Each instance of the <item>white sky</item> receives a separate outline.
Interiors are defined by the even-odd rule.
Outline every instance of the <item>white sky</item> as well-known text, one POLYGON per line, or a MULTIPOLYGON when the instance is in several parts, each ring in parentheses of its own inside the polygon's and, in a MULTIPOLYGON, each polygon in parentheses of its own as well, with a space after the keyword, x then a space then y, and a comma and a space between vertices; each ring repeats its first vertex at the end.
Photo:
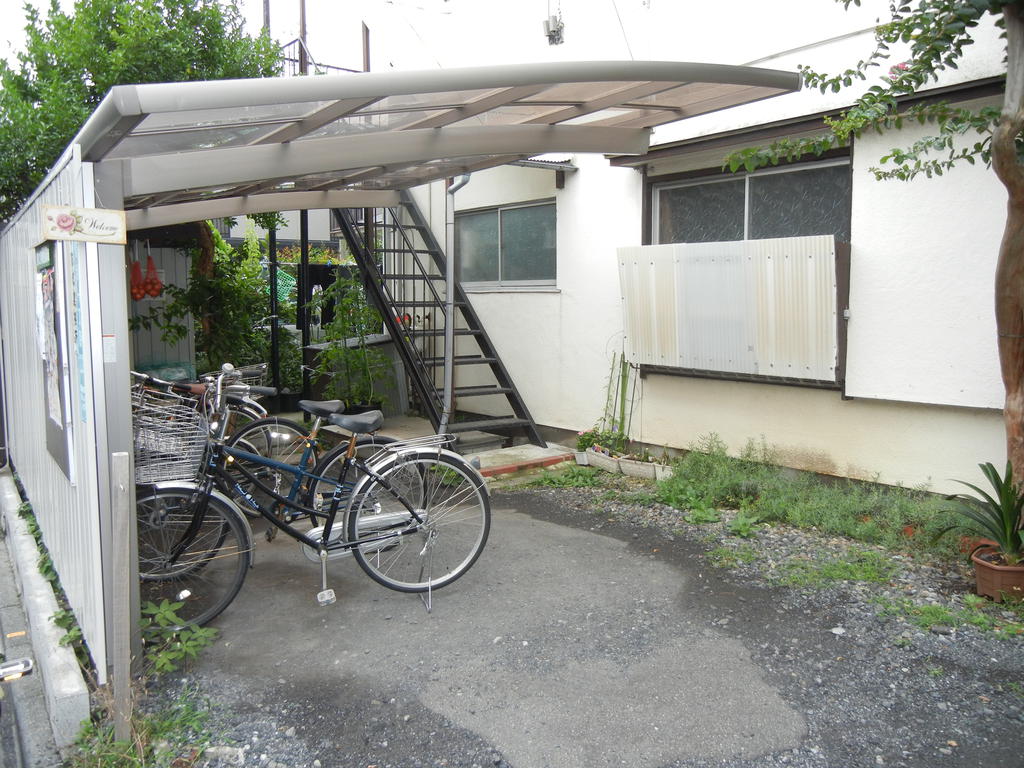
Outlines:
MULTIPOLYGON (((884 8, 886 0, 866 0, 864 8, 846 12, 833 0, 731 0, 729 14, 723 17, 721 5, 700 0, 306 0, 308 46, 317 61, 353 69, 362 68, 361 22, 365 19, 370 26, 374 69, 466 66, 516 62, 603 59, 639 59, 743 63, 848 31, 852 24, 869 26, 884 8), (565 44, 549 46, 541 28, 545 18, 560 11, 565 25, 565 44), (793 23, 801 18, 815 23, 793 23)), ((0 0, 0 55, 10 58, 12 49, 23 45, 23 0, 0 0)), ((270 0, 272 37, 283 43, 298 37, 300 0, 270 0)), ((238 0, 249 32, 256 33, 263 24, 263 0, 238 0)), ((73 0, 60 0, 65 9, 73 6, 73 0)), ((31 0, 44 8, 49 0, 31 0)))

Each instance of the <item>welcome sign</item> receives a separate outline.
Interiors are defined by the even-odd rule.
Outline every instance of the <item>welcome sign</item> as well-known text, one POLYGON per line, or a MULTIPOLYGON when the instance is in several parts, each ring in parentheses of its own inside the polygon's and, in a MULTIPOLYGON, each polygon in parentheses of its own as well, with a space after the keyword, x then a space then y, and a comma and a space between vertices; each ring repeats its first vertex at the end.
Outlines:
POLYGON ((126 221, 124 211, 118 210, 45 205, 43 209, 43 240, 67 240, 126 244, 126 221))

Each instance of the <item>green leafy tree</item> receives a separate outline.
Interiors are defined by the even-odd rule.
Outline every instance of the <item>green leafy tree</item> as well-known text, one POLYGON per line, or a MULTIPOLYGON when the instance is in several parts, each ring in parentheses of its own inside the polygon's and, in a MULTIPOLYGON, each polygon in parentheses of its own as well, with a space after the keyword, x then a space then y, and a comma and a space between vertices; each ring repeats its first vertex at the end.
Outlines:
POLYGON ((72 14, 62 12, 57 0, 52 0, 45 20, 32 5, 25 3, 26 46, 16 66, 0 62, 0 221, 9 219, 33 191, 110 88, 122 84, 272 76, 279 71, 279 49, 265 33, 256 39, 245 34, 236 0, 77 0, 72 14))
MULTIPOLYGON (((909 50, 909 59, 897 62, 835 119, 826 120, 826 132, 816 136, 782 140, 768 146, 745 149, 732 155, 725 161, 732 170, 756 168, 843 146, 868 131, 885 132, 911 122, 932 125, 931 135, 889 151, 872 170, 876 178, 907 180, 941 175, 959 163, 982 162, 991 166, 1008 193, 1007 217, 995 273, 994 298, 1000 366, 1005 390, 1004 417, 1008 455, 1016 477, 1024 477, 1024 163, 1024 0, 918 0, 916 4, 895 0, 889 21, 875 28, 875 49, 856 65, 835 75, 800 67, 805 85, 834 93, 864 80, 891 61, 892 50, 909 50), (1005 36, 1007 73, 1002 106, 970 109, 944 101, 907 103, 906 97, 933 83, 940 72, 956 68, 973 42, 972 33, 984 18, 992 17, 1005 36)), ((861 0, 836 0, 848 8, 861 0)))

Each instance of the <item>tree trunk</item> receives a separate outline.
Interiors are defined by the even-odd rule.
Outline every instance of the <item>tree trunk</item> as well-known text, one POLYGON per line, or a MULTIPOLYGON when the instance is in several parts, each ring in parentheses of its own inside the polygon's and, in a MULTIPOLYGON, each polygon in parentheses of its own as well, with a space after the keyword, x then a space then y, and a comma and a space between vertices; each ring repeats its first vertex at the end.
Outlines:
POLYGON ((1024 170, 1017 159, 1016 139, 1024 126, 1024 25, 1016 7, 1009 5, 1003 8, 1007 35, 1007 77, 1002 114, 992 138, 993 169, 1008 191, 1007 217, 995 274, 995 309, 1000 367, 1005 390, 1004 417, 1008 457, 1018 482, 1024 477, 1024 170))

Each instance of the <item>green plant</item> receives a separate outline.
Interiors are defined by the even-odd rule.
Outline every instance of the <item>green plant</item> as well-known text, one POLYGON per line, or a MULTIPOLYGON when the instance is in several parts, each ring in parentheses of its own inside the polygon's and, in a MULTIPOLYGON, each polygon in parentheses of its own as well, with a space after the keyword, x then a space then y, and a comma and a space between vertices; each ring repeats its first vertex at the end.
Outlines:
POLYGON ((575 487, 598 487, 602 485, 601 473, 592 468, 580 466, 573 466, 561 471, 546 471, 536 479, 531 481, 529 485, 564 488, 575 487))
POLYGON ((706 553, 706 557, 713 566, 720 568, 733 568, 741 564, 748 564, 757 559, 757 553, 748 543, 735 548, 725 547, 717 547, 706 553))
POLYGON ((193 626, 180 627, 183 621, 176 613, 184 604, 163 600, 158 604, 148 601, 142 608, 142 632, 146 644, 145 657, 156 674, 175 671, 182 665, 197 658, 199 652, 213 643, 217 637, 218 631, 212 628, 193 626))
MULTIPOLYGON (((132 318, 130 327, 159 328, 166 344, 177 343, 188 335, 191 326, 194 330, 197 369, 201 371, 217 370, 225 361, 240 366, 266 361, 269 357, 270 338, 264 323, 268 310, 268 287, 264 272, 262 251, 253 229, 248 229, 242 246, 236 251, 212 227, 208 227, 212 248, 212 261, 205 261, 201 247, 188 251, 193 262, 187 287, 168 285, 163 289, 168 299, 163 305, 151 307, 149 313, 132 318)), ((279 328, 279 341, 283 347, 298 346, 285 328, 279 328)), ((278 314, 287 314, 287 302, 283 302, 278 314)), ((300 378, 301 374, 297 363, 292 365, 300 378)))
POLYGON ((628 438, 620 432, 612 430, 595 428, 579 432, 577 436, 577 451, 585 451, 591 448, 602 449, 619 454, 624 452, 628 438))
POLYGON ((1022 512, 1024 508, 1024 492, 1014 480, 1012 465, 1008 460, 1005 473, 1002 477, 992 463, 987 462, 979 466, 995 492, 994 496, 969 482, 957 481, 978 493, 978 498, 963 494, 957 494, 946 498, 958 502, 956 511, 969 522, 963 525, 953 526, 988 538, 994 541, 1005 563, 1012 566, 1020 563, 1024 554, 1024 542, 1022 512))
POLYGON ((185 685, 173 701, 164 707, 151 711, 135 708, 131 723, 132 739, 123 741, 115 740, 113 725, 109 718, 109 708, 100 708, 91 720, 84 725, 75 743, 75 750, 65 764, 70 768, 186 768, 197 764, 205 747, 210 743, 211 737, 208 727, 210 705, 195 685, 185 685))
POLYGON ((720 521, 721 517, 717 510, 705 504, 698 503, 684 515, 684 520, 690 524, 697 525, 716 523, 720 521))
POLYGON ((890 580, 896 569, 891 560, 880 553, 872 550, 850 549, 840 558, 820 558, 810 557, 791 560, 783 565, 779 579, 780 583, 792 586, 823 587, 837 581, 850 581, 883 583, 890 580))
POLYGON ((878 597, 872 600, 878 607, 879 614, 885 616, 902 616, 916 626, 925 629, 938 625, 953 627, 971 626, 986 632, 991 632, 1002 637, 1016 637, 1024 635, 1024 608, 1019 609, 1015 618, 1007 618, 1006 605, 998 605, 975 595, 965 595, 963 609, 953 609, 931 604, 915 604, 910 598, 899 598, 895 599, 878 597))
POLYGON ((266 34, 253 38, 244 33, 244 19, 234 0, 78 0, 71 11, 71 4, 25 4, 25 52, 0 63, 0 220, 8 220, 45 176, 105 94, 116 84, 207 80, 274 76, 281 70, 280 49, 266 34), (48 6, 48 19, 42 19, 36 5, 48 6))
POLYGON ((333 309, 333 318, 322 327, 328 342, 319 355, 315 372, 316 380, 326 382, 325 390, 329 396, 343 400, 349 405, 381 402, 382 395, 377 384, 393 376, 393 368, 387 356, 377 348, 367 344, 367 338, 382 331, 383 325, 379 313, 368 301, 361 281, 356 277, 339 271, 334 282, 314 299, 310 306, 322 311, 327 308, 333 309))
POLYGON ((731 521, 727 525, 727 530, 734 535, 743 538, 748 538, 754 535, 756 529, 760 522, 757 516, 741 509, 731 521))

